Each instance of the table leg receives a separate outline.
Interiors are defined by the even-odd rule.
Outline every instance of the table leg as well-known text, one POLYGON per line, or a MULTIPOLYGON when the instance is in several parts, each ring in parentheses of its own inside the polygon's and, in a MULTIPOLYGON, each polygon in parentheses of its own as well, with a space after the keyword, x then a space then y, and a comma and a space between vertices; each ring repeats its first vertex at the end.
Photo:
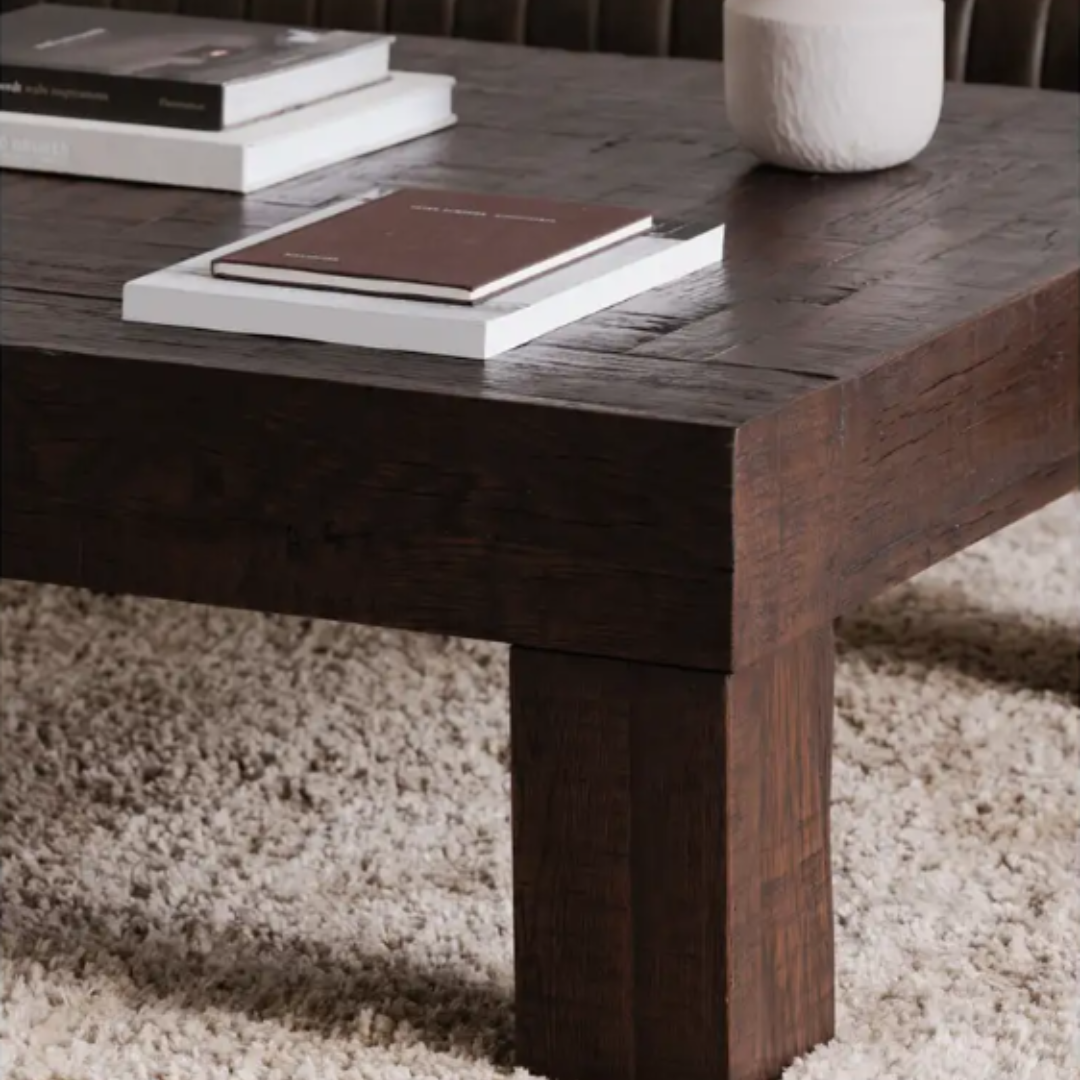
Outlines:
POLYGON ((829 806, 832 721, 833 641, 829 626, 732 675, 514 648, 511 663, 516 1004, 518 1063, 557 1080, 763 1080, 777 1076, 793 1058, 832 1036, 834 1028, 833 916, 829 853, 829 806))

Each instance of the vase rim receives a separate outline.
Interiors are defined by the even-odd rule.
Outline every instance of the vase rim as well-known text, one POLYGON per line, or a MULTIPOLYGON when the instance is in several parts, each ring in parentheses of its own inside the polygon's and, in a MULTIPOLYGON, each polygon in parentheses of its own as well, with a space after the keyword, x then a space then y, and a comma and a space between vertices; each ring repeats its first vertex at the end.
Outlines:
POLYGON ((808 25, 870 23, 885 21, 892 23, 909 19, 922 19, 931 14, 944 18, 944 0, 726 0, 725 13, 752 16, 761 20, 808 25))

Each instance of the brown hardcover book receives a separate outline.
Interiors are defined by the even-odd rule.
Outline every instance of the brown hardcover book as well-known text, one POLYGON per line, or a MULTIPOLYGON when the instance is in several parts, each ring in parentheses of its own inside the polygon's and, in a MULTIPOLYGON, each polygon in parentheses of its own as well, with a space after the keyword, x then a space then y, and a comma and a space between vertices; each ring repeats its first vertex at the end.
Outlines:
POLYGON ((211 265, 214 276, 307 287, 472 304, 652 228, 652 217, 638 210, 528 197, 402 188, 315 222, 224 255, 211 265))

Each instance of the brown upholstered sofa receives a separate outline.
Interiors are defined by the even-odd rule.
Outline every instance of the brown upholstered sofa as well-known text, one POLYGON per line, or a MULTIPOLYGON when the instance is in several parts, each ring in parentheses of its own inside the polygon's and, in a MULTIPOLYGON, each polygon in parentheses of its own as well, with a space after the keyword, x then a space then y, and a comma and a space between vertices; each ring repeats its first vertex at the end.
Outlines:
MULTIPOLYGON (((310 24, 505 41, 571 49, 713 58, 722 58, 722 0, 68 0, 87 4, 227 17, 240 16, 283 23, 310 24)), ((1080 0, 946 0, 949 37, 947 64, 950 78, 1080 91, 1080 0)), ((3 11, 23 6, 30 0, 0 0, 3 11)))

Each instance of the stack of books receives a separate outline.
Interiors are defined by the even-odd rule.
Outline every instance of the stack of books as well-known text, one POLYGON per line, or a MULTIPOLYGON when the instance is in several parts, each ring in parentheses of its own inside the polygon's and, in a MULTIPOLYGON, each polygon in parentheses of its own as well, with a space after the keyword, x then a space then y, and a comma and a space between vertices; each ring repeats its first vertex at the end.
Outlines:
POLYGON ((519 195, 396 187, 379 188, 127 283, 123 295, 123 318, 129 321, 479 359, 488 359, 598 311, 721 262, 724 230, 719 221, 659 221, 640 209, 519 195))
POLYGON ((337 162, 435 132, 454 124, 452 77, 391 70, 391 36, 43 3, 0 16, 0 167, 185 187, 250 192, 337 162))

